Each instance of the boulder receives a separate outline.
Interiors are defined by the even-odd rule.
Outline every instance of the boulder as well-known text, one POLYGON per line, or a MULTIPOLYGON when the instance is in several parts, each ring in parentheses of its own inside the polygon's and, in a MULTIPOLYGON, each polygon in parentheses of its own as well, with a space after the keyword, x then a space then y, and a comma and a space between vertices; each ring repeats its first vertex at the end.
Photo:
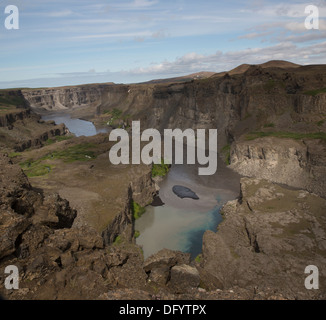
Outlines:
POLYGON ((198 287, 200 283, 200 277, 199 273, 196 268, 189 265, 183 264, 184 265, 180 265, 174 266, 171 270, 171 277, 168 286, 172 289, 174 293, 184 293, 190 291, 191 289, 198 288, 198 287))
POLYGON ((178 197, 182 199, 185 198, 190 198, 195 200, 199 200, 199 198, 196 194, 195 192, 194 192, 190 189, 186 187, 177 185, 173 187, 173 191, 178 197))

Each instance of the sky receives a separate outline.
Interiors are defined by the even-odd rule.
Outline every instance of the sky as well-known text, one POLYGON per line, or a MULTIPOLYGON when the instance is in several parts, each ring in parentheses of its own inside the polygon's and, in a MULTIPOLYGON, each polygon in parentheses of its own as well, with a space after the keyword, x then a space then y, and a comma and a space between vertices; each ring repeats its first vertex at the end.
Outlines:
POLYGON ((326 0, 306 1, 232 0, 224 1, 202 0, 91 0, 0 0, 0 88, 34 87, 53 87, 57 86, 112 82, 119 83, 133 83, 185 75, 202 71, 220 72, 229 70, 244 63, 257 64, 272 60, 285 60, 304 65, 326 63, 326 0), (4 11, 8 5, 15 5, 19 11, 19 29, 6 30, 5 21, 9 14, 4 11), (305 21, 309 14, 304 11, 308 5, 315 5, 319 12, 319 29, 306 30, 305 21))

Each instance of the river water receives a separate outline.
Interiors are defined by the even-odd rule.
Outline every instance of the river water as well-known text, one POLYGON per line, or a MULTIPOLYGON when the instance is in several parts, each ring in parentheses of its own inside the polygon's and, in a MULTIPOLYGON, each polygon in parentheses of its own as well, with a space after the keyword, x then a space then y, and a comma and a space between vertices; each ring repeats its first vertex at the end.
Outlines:
MULTIPOLYGON (((143 247, 144 257, 146 258, 164 248, 186 252, 190 253, 193 259, 202 251, 202 238, 205 231, 208 230, 216 231, 218 224, 223 220, 219 212, 221 208, 227 201, 235 199, 239 196, 240 176, 227 168, 225 164, 218 158, 218 165, 217 172, 211 176, 198 176, 198 165, 173 165, 165 178, 160 184, 159 196, 165 205, 157 207, 148 206, 145 213, 136 221, 135 228, 141 233, 136 242, 143 247), (189 188, 198 195, 199 200, 187 199, 182 199, 178 197, 173 193, 172 188, 176 185, 181 185, 189 188)), ((57 124, 64 123, 69 130, 77 136, 92 136, 99 133, 108 132, 110 128, 96 128, 92 122, 79 119, 74 119, 67 113, 54 113, 41 116, 43 120, 54 120, 57 124)))
POLYGON ((66 113, 53 113, 51 114, 47 114, 42 116, 42 119, 46 121, 49 120, 53 120, 57 124, 59 124, 64 123, 68 129, 78 137, 79 136, 93 136, 100 133, 105 133, 109 131, 109 127, 97 128, 96 128, 92 122, 79 119, 71 118, 70 114, 66 113))
POLYGON ((146 258, 164 248, 190 253, 193 260, 202 250, 202 238, 205 231, 210 230, 216 232, 218 224, 222 221, 222 217, 219 212, 221 208, 227 201, 235 199, 239 196, 240 177, 235 173, 226 167, 222 161, 218 160, 218 168, 216 173, 211 176, 198 176, 198 167, 195 165, 173 165, 165 179, 160 185, 159 197, 165 205, 158 207, 148 206, 144 215, 136 221, 135 228, 141 233, 136 242, 143 247, 144 257, 146 258), (197 194, 200 200, 187 199, 181 199, 173 193, 172 188, 176 185, 181 185, 189 188, 197 194))

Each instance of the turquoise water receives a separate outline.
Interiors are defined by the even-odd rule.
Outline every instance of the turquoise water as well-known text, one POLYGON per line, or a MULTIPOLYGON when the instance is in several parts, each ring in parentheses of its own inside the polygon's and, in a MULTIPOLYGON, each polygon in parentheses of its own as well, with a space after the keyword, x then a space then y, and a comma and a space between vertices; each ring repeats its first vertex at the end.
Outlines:
POLYGON ((140 219, 136 221, 136 230, 140 231, 140 235, 136 242, 143 247, 144 257, 146 258, 152 254, 164 248, 191 253, 193 260, 202 250, 202 238, 205 231, 208 230, 216 231, 218 224, 223 220, 219 212, 219 206, 206 213, 202 213, 174 208, 169 206, 155 207, 149 206, 144 214, 140 219))
POLYGON ((218 171, 215 176, 205 177, 198 177, 197 170, 194 166, 184 165, 173 166, 165 179, 161 184, 159 194, 165 206, 158 207, 148 206, 144 215, 136 221, 135 229, 139 231, 140 235, 136 240, 137 244, 142 246, 145 258, 155 253, 164 248, 190 253, 193 260, 202 250, 202 240, 204 232, 208 230, 216 232, 218 224, 222 222, 222 217, 219 212, 222 206, 228 201, 237 198, 239 194, 239 177, 230 170, 226 168, 224 164, 220 162, 218 171), (172 189, 174 184, 179 184, 191 189, 199 196, 200 200, 186 199, 180 199, 173 193, 172 189))

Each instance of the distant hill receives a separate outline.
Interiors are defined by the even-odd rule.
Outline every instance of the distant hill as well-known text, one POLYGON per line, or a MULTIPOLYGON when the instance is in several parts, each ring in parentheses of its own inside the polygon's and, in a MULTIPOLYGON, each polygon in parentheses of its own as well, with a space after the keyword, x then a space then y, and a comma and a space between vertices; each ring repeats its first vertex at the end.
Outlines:
POLYGON ((179 82, 184 82, 193 80, 204 79, 208 78, 216 74, 215 72, 211 72, 201 71, 203 72, 194 73, 189 75, 178 77, 163 79, 156 79, 145 82, 144 83, 148 84, 167 83, 174 82, 172 83, 179 82))
MULTIPOLYGON (((243 64, 229 71, 219 72, 219 73, 203 71, 203 72, 194 73, 189 75, 164 79, 156 79, 145 82, 142 84, 150 84, 167 83, 184 82, 194 80, 204 79, 212 77, 222 77, 228 73, 230 75, 240 74, 244 73, 250 68, 251 64, 243 64)), ((281 68, 285 69, 296 68, 300 67, 301 65, 286 61, 282 60, 273 60, 260 64, 256 64, 263 68, 281 68)))
MULTIPOLYGON (((259 66, 265 69, 266 68, 284 68, 282 69, 297 68, 301 66, 301 65, 286 61, 282 60, 272 60, 262 64, 256 64, 259 66)), ((230 75, 241 74, 247 71, 252 65, 248 64, 243 64, 233 69, 228 72, 217 73, 213 76, 223 76, 227 73, 230 75)))

